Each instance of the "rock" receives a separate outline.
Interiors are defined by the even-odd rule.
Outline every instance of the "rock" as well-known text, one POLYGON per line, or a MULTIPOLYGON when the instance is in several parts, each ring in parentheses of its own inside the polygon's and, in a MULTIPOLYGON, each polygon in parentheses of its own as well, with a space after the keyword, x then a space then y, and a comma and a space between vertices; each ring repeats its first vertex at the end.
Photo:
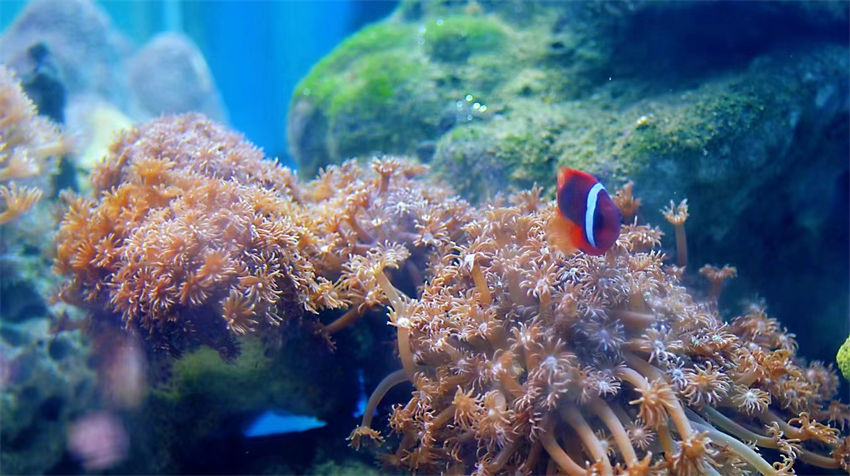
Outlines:
POLYGON ((33 61, 28 51, 33 45, 44 44, 55 60, 67 91, 71 95, 83 92, 94 92, 117 104, 122 104, 126 99, 126 81, 123 69, 122 57, 130 50, 127 42, 113 28, 107 15, 92 0, 34 0, 28 4, 19 16, 0 38, 0 61, 23 73, 34 69, 29 64, 33 61))
POLYGON ((68 426, 74 418, 95 404, 94 372, 84 364, 88 348, 77 331, 52 337, 48 330, 48 319, 40 318, 18 323, 0 322, 0 384, 3 390, 0 399, 0 418, 4 422, 0 440, 3 450, 0 454, 0 464, 5 474, 44 474, 60 462, 64 455, 68 426))
POLYGON ((66 104, 66 94, 65 87, 61 79, 61 74, 50 51, 46 45, 41 42, 29 48, 28 52, 33 64, 32 70, 22 73, 22 87, 27 96, 31 98, 37 109, 39 114, 48 118, 58 124, 64 123, 64 111, 66 104))
POLYGON ((162 33, 150 40, 129 62, 130 86, 138 101, 142 117, 151 118, 166 114, 176 114, 188 112, 200 112, 217 121, 226 122, 226 116, 217 90, 208 66, 197 46, 187 36, 177 33, 162 33))
POLYGON ((93 95, 77 95, 69 104, 67 109, 68 123, 68 132, 74 136, 77 153, 72 164, 80 178, 79 183, 80 192, 91 193, 88 177, 97 164, 107 155, 109 146, 122 131, 130 128, 135 122, 116 107, 93 95))

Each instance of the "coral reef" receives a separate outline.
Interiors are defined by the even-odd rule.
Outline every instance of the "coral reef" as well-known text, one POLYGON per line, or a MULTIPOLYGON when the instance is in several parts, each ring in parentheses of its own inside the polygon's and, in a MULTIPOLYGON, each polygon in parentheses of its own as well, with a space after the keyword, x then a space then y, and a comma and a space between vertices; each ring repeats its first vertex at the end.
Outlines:
POLYGON ((658 228, 635 224, 624 226, 616 244, 605 256, 565 255, 549 247, 545 230, 555 215, 554 205, 541 201, 538 189, 512 197, 513 205, 493 204, 482 209, 482 216, 464 227, 468 242, 454 245, 454 252, 435 264, 418 300, 405 297, 376 269, 374 278, 390 299, 390 324, 396 327, 402 369, 389 375, 373 394, 361 425, 349 437, 356 448, 368 440, 384 441, 384 435, 371 427, 372 411, 389 387, 407 380, 415 386, 409 401, 393 407, 388 426, 397 437, 394 450, 381 456, 387 463, 413 471, 540 474, 558 471, 573 475, 610 474, 789 474, 795 464, 850 470, 849 440, 838 432, 850 419, 847 406, 832 399, 838 388, 833 370, 816 362, 806 365, 796 356, 796 341, 757 305, 725 324, 712 303, 697 302, 681 284, 682 268, 665 264, 659 248, 662 233, 658 228))
POLYGON ((52 238, 57 221, 53 211, 60 157, 68 151, 68 142, 55 124, 39 114, 36 106, 23 91, 17 75, 0 63, 0 390, 0 467, 5 474, 39 474, 49 471, 64 456, 64 441, 69 422, 93 402, 93 371, 85 364, 88 348, 79 333, 51 337, 47 298, 58 281, 51 271, 52 238))
POLYGON ((33 0, 26 5, 15 20, 0 36, 0 60, 26 80, 36 83, 27 93, 36 101, 41 95, 48 99, 39 104, 41 114, 48 114, 58 122, 63 122, 69 137, 73 137, 80 152, 67 172, 81 182, 86 181, 94 160, 99 160, 104 152, 102 147, 104 140, 110 140, 112 132, 126 127, 128 122, 137 123, 165 114, 199 112, 221 121, 226 121, 227 114, 211 73, 198 47, 188 37, 173 33, 163 33, 137 48, 115 25, 103 6, 92 0, 33 0))
POLYGON ((468 206, 438 186, 414 178, 426 169, 390 158, 374 161, 369 175, 353 163, 328 168, 313 183, 298 184, 294 175, 233 133, 199 115, 168 116, 123 133, 91 178, 96 198, 68 197, 70 205, 57 236, 56 271, 70 276, 60 297, 91 311, 90 329, 97 335, 99 326, 129 329, 145 339, 151 350, 177 355, 197 345, 208 344, 229 359, 239 352, 233 336, 266 331, 313 311, 348 308, 348 312, 325 328, 329 334, 352 322, 369 309, 386 302, 368 270, 402 268, 410 287, 419 284, 429 253, 453 243, 470 213, 468 206))
MULTIPOLYGON (((256 416, 269 409, 285 410, 302 415, 310 415, 332 424, 338 420, 349 422, 357 394, 350 392, 329 392, 328 388, 356 388, 356 373, 349 362, 339 362, 340 353, 323 347, 320 336, 312 339, 294 335, 280 349, 270 353, 268 345, 259 338, 251 337, 240 339, 242 353, 232 362, 224 363, 212 349, 202 348, 188 353, 174 363, 171 377, 166 385, 151 390, 139 410, 128 417, 137 437, 129 460, 115 469, 119 472, 141 472, 154 474, 195 473, 263 473, 270 461, 251 463, 244 461, 239 446, 250 446, 242 433, 256 416), (208 452, 210 447, 221 448, 200 461, 196 455, 208 452)), ((292 444, 301 446, 310 441, 319 446, 324 444, 315 442, 316 434, 306 435, 290 435, 292 444)), ((285 473, 304 472, 289 468, 285 473)), ((342 446, 344 441, 340 438, 335 446, 342 446)), ((273 461, 288 461, 283 456, 273 461)), ((349 428, 339 428, 337 435, 349 428)))
POLYGON ((697 214, 691 224, 701 230, 691 248, 698 262, 734 261, 741 272, 736 287, 724 296, 731 302, 759 293, 771 301, 772 308, 821 360, 830 358, 841 337, 828 331, 846 320, 848 279, 848 161, 848 22, 850 7, 847 3, 790 1, 777 3, 645 2, 496 2, 471 0, 451 2, 403 1, 392 16, 355 34, 318 63, 297 87, 289 110, 289 144, 302 172, 309 174, 327 164, 378 152, 416 155, 469 201, 539 185, 551 193, 555 171, 562 166, 588 170, 610 185, 629 177, 642 185, 645 210, 656 211, 678 194, 686 195, 697 214), (792 319, 810 313, 813 300, 816 314, 826 316, 813 327, 792 319), (819 283, 806 290, 812 301, 795 299, 801 282, 819 283), (794 268, 796 274, 774 273, 761 282, 762 269, 794 268), (819 190, 817 204, 812 200, 811 189, 819 190))
MULTIPOLYGON (((713 282, 706 302, 696 301, 681 283, 688 254, 677 253, 680 266, 666 265, 660 229, 636 223, 625 226, 615 246, 605 256, 565 255, 550 248, 545 230, 556 212, 538 187, 476 210, 440 186, 421 178, 424 166, 393 158, 374 159, 368 168, 351 161, 324 169, 316 180, 304 183, 237 135, 199 115, 166 116, 121 134, 91 179, 96 198, 66 197, 70 205, 58 235, 56 270, 69 276, 61 298, 88 310, 86 328, 98 344, 124 329, 140 338, 152 354, 178 356, 203 344, 230 360, 238 357, 237 335, 259 335, 266 344, 282 341, 305 316, 320 314, 325 323, 309 325, 329 336, 371 311, 388 305, 402 367, 381 381, 367 405, 363 423, 350 435, 353 446, 385 437, 370 426, 379 401, 394 385, 408 380, 415 387, 409 402, 393 407, 388 426, 398 436, 394 450, 382 456, 387 463, 413 471, 542 472, 557 469, 571 474, 657 471, 684 474, 782 473, 803 465, 848 468, 847 439, 839 433, 850 417, 846 405, 833 400, 838 382, 831 368, 797 358, 795 339, 757 305, 725 324, 716 308, 723 281, 736 274, 733 267, 704 267, 700 272, 713 282)), ((205 378, 257 381, 270 373, 253 365, 231 376, 193 378, 190 367, 211 352, 202 350, 175 364, 173 387, 147 403, 170 414, 179 410, 205 378)), ((664 211, 677 230, 677 246, 687 249, 684 229, 689 204, 685 201, 664 211)), ((631 218, 640 214, 630 185, 613 196, 631 218)), ((227 411, 211 416, 199 434, 209 433, 229 416, 227 411)), ((238 396, 229 405, 245 411, 265 404, 238 396)), ((253 342, 243 363, 257 361, 259 347, 253 342)), ((165 467, 187 467, 176 459, 165 467)))
POLYGON ((0 225, 7 224, 36 204, 45 193, 49 194, 53 192, 50 179, 57 169, 56 159, 67 151, 67 147, 57 127, 47 119, 39 116, 30 99, 25 95, 15 74, 4 66, 0 64, 0 225))
POLYGON ((54 211, 56 189, 60 187, 60 160, 70 149, 68 142, 57 126, 39 113, 36 106, 24 92, 16 74, 0 64, 0 295, 17 297, 0 300, 0 318, 8 321, 19 322, 28 319, 46 317, 46 298, 57 281, 51 270, 52 238, 57 221, 54 211))
POLYGON ((294 178, 237 135, 196 115, 164 118, 123 133, 92 177, 92 187, 99 201, 73 197, 57 237, 56 271, 73 275, 61 296, 70 303, 84 304, 96 314, 95 323, 119 317, 121 326, 137 330, 162 350, 179 355, 189 339, 206 343, 231 357, 237 350, 228 330, 241 334, 262 326, 275 326, 311 295, 323 299, 307 286, 315 284, 312 267, 303 254, 309 251, 307 231, 302 229, 303 212, 294 205, 289 185, 294 178))

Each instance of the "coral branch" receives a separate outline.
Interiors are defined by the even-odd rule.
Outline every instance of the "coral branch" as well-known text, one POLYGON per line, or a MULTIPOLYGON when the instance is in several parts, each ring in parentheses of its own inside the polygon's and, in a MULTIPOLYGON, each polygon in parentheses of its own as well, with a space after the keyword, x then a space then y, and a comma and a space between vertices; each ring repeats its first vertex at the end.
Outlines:
POLYGON ((407 375, 402 368, 387 375, 377 386, 368 399, 364 414, 360 426, 362 428, 370 428, 372 419, 376 409, 382 399, 391 388, 401 383, 408 381, 407 375))
POLYGON ((325 326, 325 330, 328 334, 332 334, 352 324, 358 320, 363 316, 363 306, 353 306, 347 310, 344 314, 332 322, 325 326))

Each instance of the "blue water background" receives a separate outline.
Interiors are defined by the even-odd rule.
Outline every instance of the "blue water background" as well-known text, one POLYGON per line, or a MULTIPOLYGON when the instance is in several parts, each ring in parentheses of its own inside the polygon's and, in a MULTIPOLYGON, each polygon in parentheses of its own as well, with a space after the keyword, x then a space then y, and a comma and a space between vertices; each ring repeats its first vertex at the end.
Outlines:
MULTIPOLYGON (((290 99, 296 83, 307 74, 311 66, 333 49, 340 41, 366 24, 379 20, 391 12, 397 2, 388 0, 259 1, 249 0, 186 1, 181 0, 102 0, 97 2, 110 16, 114 26, 124 33, 133 44, 139 46, 161 31, 181 31, 194 40, 204 55, 211 70, 228 112, 230 126, 242 133, 270 156, 277 157, 286 165, 293 165, 286 143, 286 115, 290 99)), ((0 0, 0 31, 6 30, 28 2, 20 0, 0 0)))

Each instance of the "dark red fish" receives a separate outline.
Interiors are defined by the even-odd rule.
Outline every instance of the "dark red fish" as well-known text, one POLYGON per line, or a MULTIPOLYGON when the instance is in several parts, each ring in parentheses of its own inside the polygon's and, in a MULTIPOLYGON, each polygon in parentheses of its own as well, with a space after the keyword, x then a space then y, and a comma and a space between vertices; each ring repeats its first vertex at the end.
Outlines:
POLYGON ((620 231, 621 213, 602 184, 594 177, 587 173, 569 168, 563 168, 558 172, 557 203, 559 212, 550 230, 553 243, 567 253, 573 252, 578 249, 592 255, 602 255, 615 243, 620 231))

